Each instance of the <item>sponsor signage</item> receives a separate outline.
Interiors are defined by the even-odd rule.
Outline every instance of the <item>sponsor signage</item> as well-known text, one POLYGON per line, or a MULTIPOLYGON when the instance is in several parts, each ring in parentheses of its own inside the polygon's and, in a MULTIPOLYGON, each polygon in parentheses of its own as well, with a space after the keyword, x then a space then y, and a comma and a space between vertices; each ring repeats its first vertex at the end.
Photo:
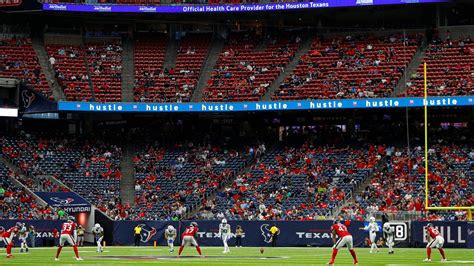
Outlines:
POLYGON ((474 249, 474 222, 471 222, 467 224, 467 248, 474 249))
MULTIPOLYGON (((245 233, 242 241, 244 246, 267 246, 271 245, 270 227, 274 224, 280 229, 277 246, 308 246, 329 247, 333 245, 331 237, 330 227, 333 225, 332 221, 229 221, 232 233, 235 232, 236 225, 240 225, 245 233)), ((177 230, 177 238, 174 245, 179 245, 181 241, 181 235, 191 221, 174 222, 170 221, 113 221, 107 220, 111 223, 100 222, 104 227, 105 233, 112 235, 110 242, 114 245, 134 245, 134 226, 142 225, 142 231, 140 239, 142 245, 153 245, 156 240, 158 245, 166 246, 167 244, 164 238, 164 232, 168 225, 173 225, 177 230)), ((445 239, 444 247, 467 248, 474 248, 474 223, 460 222, 432 222, 445 239)), ((411 222, 389 222, 391 226, 395 228, 395 244, 399 247, 425 247, 427 243, 425 238, 424 227, 429 222, 423 221, 415 221, 411 222)), ((59 230, 63 221, 40 220, 34 221, 6 220, 0 220, 0 226, 8 230, 18 222, 23 222, 36 228, 35 241, 37 245, 49 245, 53 237, 52 231, 54 227, 59 230)), ((200 245, 207 246, 222 246, 222 242, 218 235, 219 221, 197 221, 199 228, 197 240, 200 245)), ((364 246, 364 240, 368 237, 368 233, 363 230, 364 222, 358 221, 352 221, 348 228, 354 239, 354 245, 358 247, 364 246)), ((229 243, 230 247, 234 245, 236 235, 232 234, 229 243)))
POLYGON ((43 10, 53 11, 89 12, 124 13, 201 13, 232 12, 249 12, 272 11, 299 10, 338 7, 370 6, 375 5, 391 5, 402 4, 425 3, 437 3, 446 2, 449 0, 317 0, 309 2, 293 2, 250 4, 236 4, 226 5, 222 4, 214 5, 169 5, 147 6, 119 5, 88 5, 66 4, 55 4, 43 3, 43 10))
MULTIPOLYGON (((4 229, 7 230, 12 227, 15 226, 17 222, 25 223, 25 225, 28 229, 31 224, 34 228, 34 231, 29 232, 27 240, 28 245, 32 246, 32 241, 34 241, 36 246, 54 246, 54 240, 53 229, 55 228, 59 231, 61 230, 61 226, 64 221, 58 220, 23 220, 0 220, 0 229, 4 229)), ((14 239, 14 243, 19 243, 16 236, 14 239)))
POLYGON ((447 96, 445 97, 430 97, 426 101, 422 98, 391 98, 369 99, 344 99, 322 100, 284 101, 262 102, 253 102, 197 103, 124 103, 120 102, 114 103, 82 102, 58 102, 58 111, 100 112, 131 112, 154 113, 193 112, 207 113, 218 112, 266 111, 316 110, 349 109, 404 108, 422 107, 426 105, 430 107, 443 107, 474 106, 474 96, 463 96, 455 97, 447 96))
MULTIPOLYGON (((332 225, 332 221, 235 221, 229 221, 232 233, 235 232, 236 225, 240 225, 245 233, 242 241, 244 246, 267 246, 271 244, 271 239, 270 228, 274 223, 280 230, 280 234, 277 242, 278 246, 315 246, 328 247, 333 245, 330 229, 332 225)), ((172 222, 152 221, 122 221, 114 223, 114 231, 113 244, 118 245, 134 245, 133 228, 140 223, 146 225, 142 231, 141 242, 145 245, 153 245, 155 240, 160 245, 166 245, 164 238, 164 231, 170 223, 177 229, 178 234, 175 245, 181 244, 181 235, 184 231, 191 221, 172 222)), ((200 245, 207 246, 222 246, 222 241, 218 234, 219 230, 219 221, 197 221, 199 228, 197 235, 197 240, 200 245)), ((354 239, 354 245, 363 247, 365 238, 369 236, 363 229, 363 222, 353 221, 348 228, 354 239)), ((235 235, 232 234, 228 245, 234 245, 235 235)))
POLYGON ((91 212, 91 204, 87 202, 84 198, 73 192, 35 192, 35 194, 42 198, 48 205, 59 208, 63 209, 66 213, 70 213, 91 212))
MULTIPOLYGON (((441 235, 445 240, 444 247, 466 248, 467 244, 467 222, 432 222, 435 228, 437 228, 441 235)), ((426 233, 425 227, 428 222, 413 221, 411 224, 412 229, 411 232, 412 232, 411 237, 412 245, 416 247, 422 247, 426 246, 427 242, 426 233)))

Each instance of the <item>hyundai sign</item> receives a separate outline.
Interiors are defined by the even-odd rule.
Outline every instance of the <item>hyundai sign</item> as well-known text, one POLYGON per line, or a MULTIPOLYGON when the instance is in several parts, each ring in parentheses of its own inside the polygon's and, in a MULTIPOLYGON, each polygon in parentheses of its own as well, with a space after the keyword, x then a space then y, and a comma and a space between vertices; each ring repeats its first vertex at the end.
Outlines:
POLYGON ((91 204, 87 202, 87 201, 77 194, 73 192, 35 192, 35 194, 42 198, 48 205, 62 209, 66 212, 70 213, 91 212, 91 204))

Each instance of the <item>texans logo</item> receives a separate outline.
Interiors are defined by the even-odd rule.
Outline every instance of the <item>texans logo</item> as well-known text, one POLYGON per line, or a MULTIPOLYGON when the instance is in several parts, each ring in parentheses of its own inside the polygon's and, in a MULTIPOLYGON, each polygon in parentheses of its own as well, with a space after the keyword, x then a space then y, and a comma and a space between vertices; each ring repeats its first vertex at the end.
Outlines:
POLYGON ((270 225, 268 224, 262 224, 260 228, 262 236, 264 237, 264 242, 269 243, 271 243, 272 237, 271 238, 270 227, 269 229, 270 225))
POLYGON ((65 205, 69 204, 75 200, 73 198, 69 198, 63 199, 56 197, 51 197, 50 200, 57 203, 65 205))
POLYGON ((468 229, 468 235, 474 235, 474 230, 468 229))
POLYGON ((25 109, 29 108, 36 98, 35 94, 32 92, 27 90, 23 90, 21 94, 22 99, 24 106, 25 109))
POLYGON ((141 242, 145 242, 145 243, 149 241, 155 234, 156 236, 157 230, 153 227, 149 226, 145 224, 140 224, 141 228, 142 228, 141 237, 141 242))

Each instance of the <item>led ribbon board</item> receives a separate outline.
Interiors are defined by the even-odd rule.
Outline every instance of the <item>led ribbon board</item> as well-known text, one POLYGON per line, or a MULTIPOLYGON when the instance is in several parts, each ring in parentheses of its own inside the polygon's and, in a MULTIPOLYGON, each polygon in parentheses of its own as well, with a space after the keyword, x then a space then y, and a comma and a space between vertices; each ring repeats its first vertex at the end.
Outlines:
POLYGON ((297 10, 325 8, 346 7, 366 6, 389 5, 423 3, 436 3, 449 2, 449 0, 317 0, 310 2, 289 2, 261 4, 239 4, 223 5, 219 4, 213 5, 166 5, 146 6, 124 5, 89 5, 67 4, 43 4, 43 10, 50 11, 90 12, 121 13, 204 13, 227 12, 243 12, 274 11, 297 10))
POLYGON ((237 102, 215 103, 207 103, 203 102, 197 103, 124 103, 120 102, 112 103, 84 102, 58 102, 58 111, 108 112, 132 112, 155 113, 190 112, 199 112, 203 113, 220 112, 267 111, 315 110, 348 109, 365 109, 388 108, 422 107, 426 105, 430 107, 443 107, 474 106, 474 96, 463 96, 453 97, 447 96, 445 97, 430 97, 425 100, 422 98, 391 98, 369 99, 342 99, 320 100, 286 101, 258 102, 237 102))

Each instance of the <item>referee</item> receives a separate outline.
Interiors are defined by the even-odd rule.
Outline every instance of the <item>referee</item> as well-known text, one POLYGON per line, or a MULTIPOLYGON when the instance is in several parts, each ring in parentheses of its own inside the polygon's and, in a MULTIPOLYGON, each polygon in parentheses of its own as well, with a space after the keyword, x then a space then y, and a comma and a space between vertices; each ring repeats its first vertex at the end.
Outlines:
POLYGON ((270 229, 270 231, 272 238, 271 237, 272 243, 272 247, 276 247, 277 245, 277 241, 279 233, 280 235, 280 230, 274 223, 270 229))
POLYGON ((135 246, 139 246, 140 244, 141 236, 141 232, 142 230, 141 225, 137 225, 134 229, 135 245, 135 246))

